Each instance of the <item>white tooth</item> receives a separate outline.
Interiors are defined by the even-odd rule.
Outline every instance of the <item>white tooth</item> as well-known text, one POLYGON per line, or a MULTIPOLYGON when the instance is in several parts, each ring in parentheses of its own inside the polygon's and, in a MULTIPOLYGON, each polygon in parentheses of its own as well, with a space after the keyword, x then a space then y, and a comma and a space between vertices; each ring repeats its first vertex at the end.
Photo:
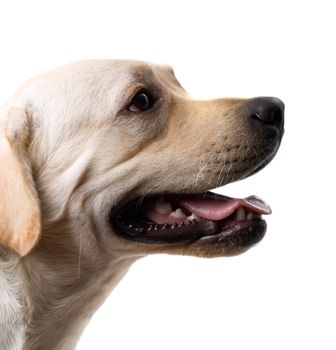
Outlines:
POLYGON ((194 221, 194 220, 198 222, 202 221, 200 220, 202 219, 195 214, 193 212, 191 215, 186 218, 190 221, 194 221))
POLYGON ((155 207, 158 212, 162 214, 168 214, 172 212, 172 208, 170 203, 164 201, 163 197, 160 197, 155 203, 155 207))
POLYGON ((238 221, 242 221, 246 220, 246 214, 244 209, 241 205, 240 207, 238 207, 235 213, 235 220, 238 221))
POLYGON ((254 214, 250 213, 248 213, 246 217, 248 219, 246 220, 250 220, 254 219, 254 214))
POLYGON ((185 218, 187 217, 183 211, 179 208, 177 209, 173 212, 170 213, 169 216, 175 218, 185 218))

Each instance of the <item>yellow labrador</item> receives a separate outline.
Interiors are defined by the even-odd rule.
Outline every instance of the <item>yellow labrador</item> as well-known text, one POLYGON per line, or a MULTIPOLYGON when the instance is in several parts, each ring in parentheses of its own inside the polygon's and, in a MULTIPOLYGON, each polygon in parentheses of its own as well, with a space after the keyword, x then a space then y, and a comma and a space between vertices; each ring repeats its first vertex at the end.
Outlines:
POLYGON ((96 60, 75 63, 44 74, 24 84, 0 111, 0 190, 0 349, 72 349, 93 313, 137 259, 151 253, 185 254, 205 257, 224 256, 241 253, 262 239, 267 227, 261 215, 270 213, 270 207, 257 196, 238 199, 211 194, 210 189, 247 177, 264 167, 277 152, 283 134, 284 104, 277 98, 192 100, 176 79, 171 68, 134 61, 120 60, 96 60))

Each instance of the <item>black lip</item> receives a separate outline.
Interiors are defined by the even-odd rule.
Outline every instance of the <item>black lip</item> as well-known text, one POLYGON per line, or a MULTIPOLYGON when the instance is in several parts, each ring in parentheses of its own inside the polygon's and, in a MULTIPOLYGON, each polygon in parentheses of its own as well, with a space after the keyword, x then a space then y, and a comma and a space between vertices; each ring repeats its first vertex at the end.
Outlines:
POLYGON ((227 252, 229 252, 231 247, 232 252, 235 254, 238 249, 244 250, 248 248, 262 240, 266 233, 267 227, 266 220, 259 218, 253 220, 247 221, 237 222, 237 224, 219 234, 212 236, 203 237, 196 242, 196 243, 209 245, 214 244, 219 244, 226 247, 227 252))

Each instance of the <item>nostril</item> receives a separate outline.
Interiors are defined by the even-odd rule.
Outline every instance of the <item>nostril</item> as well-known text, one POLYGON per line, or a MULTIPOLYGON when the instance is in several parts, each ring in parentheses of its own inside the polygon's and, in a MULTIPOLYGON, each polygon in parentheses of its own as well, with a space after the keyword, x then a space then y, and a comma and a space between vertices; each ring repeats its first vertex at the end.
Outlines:
POLYGON ((265 123, 271 124, 282 119, 282 110, 278 108, 274 108, 269 110, 261 112, 257 112, 251 115, 252 118, 257 119, 265 123))
POLYGON ((251 118, 262 121, 266 121, 264 120, 264 116, 259 113, 253 113, 255 114, 251 114, 251 118))

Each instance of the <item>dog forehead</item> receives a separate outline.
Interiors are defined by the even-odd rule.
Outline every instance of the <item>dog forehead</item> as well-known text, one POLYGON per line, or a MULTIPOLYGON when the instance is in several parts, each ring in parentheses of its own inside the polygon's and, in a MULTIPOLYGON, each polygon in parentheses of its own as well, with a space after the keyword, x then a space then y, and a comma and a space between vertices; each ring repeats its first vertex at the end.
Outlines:
POLYGON ((171 85, 176 84, 176 80, 173 69, 171 66, 163 64, 156 64, 142 61, 128 60, 115 60, 110 63, 108 70, 109 70, 111 74, 111 78, 115 78, 116 74, 120 77, 121 81, 130 83, 134 82, 147 83, 154 83, 162 85, 171 85))
POLYGON ((90 60, 74 62, 74 63, 63 67, 65 73, 69 72, 71 76, 74 71, 77 75, 79 72, 79 78, 82 75, 95 75, 99 77, 110 75, 114 77, 117 75, 122 75, 120 76, 128 75, 135 79, 141 79, 145 77, 160 76, 162 75, 167 76, 175 75, 172 66, 161 64, 156 64, 148 62, 135 60, 124 60, 90 60))
POLYGON ((149 63, 144 61, 130 60, 86 60, 84 61, 78 61, 46 72, 29 80, 24 86, 32 89, 37 88, 51 90, 55 88, 59 89, 63 86, 64 88, 70 86, 75 89, 81 87, 106 86, 110 83, 122 85, 139 81, 144 83, 149 82, 153 82, 172 85, 176 80, 172 66, 149 63))

